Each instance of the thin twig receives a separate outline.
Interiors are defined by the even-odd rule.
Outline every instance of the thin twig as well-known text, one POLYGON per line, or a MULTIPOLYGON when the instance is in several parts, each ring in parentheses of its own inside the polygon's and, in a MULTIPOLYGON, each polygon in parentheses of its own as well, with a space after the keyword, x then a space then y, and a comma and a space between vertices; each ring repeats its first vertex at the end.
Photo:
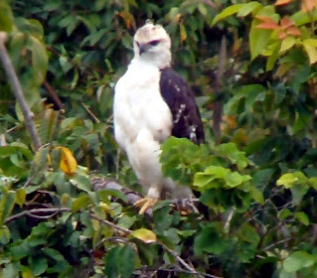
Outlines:
MULTIPOLYGON (((71 209, 62 207, 64 208, 40 208, 25 210, 21 212, 11 216, 6 219, 5 224, 7 224, 17 219, 27 215, 31 217, 43 219, 47 219, 52 217, 61 212, 71 212, 71 209), (50 215, 37 215, 40 213, 50 213, 50 215)), ((213 278, 223 278, 221 277, 212 275, 204 273, 198 272, 191 266, 182 259, 177 253, 177 252, 169 248, 162 242, 157 242, 160 246, 173 256, 180 265, 185 268, 185 270, 181 269, 177 270, 176 269, 173 271, 188 273, 198 276, 213 278)), ((104 219, 102 219, 97 216, 93 214, 90 214, 90 217, 114 229, 115 230, 128 235, 132 233, 132 231, 128 229, 121 227, 116 224, 104 219)))
POLYGON ((164 243, 160 242, 160 245, 169 253, 184 267, 189 271, 191 272, 189 273, 196 274, 197 272, 197 271, 185 262, 177 253, 177 252, 167 247, 164 243))
MULTIPOLYGON (((213 274, 209 274, 201 272, 193 273, 189 271, 181 269, 173 269, 169 270, 171 271, 179 273, 183 273, 195 275, 199 275, 210 278, 221 278, 223 277, 212 275, 213 274)), ((163 271, 168 271, 168 269, 161 269, 163 268, 159 269, 163 271)))
POLYGON ((230 211, 224 226, 224 229, 225 231, 228 230, 233 216, 236 209, 235 207, 232 207, 230 211))
POLYGON ((103 219, 100 218, 95 215, 91 214, 90 216, 94 219, 102 223, 103 223, 112 228, 115 230, 122 232, 128 235, 131 233, 131 230, 121 227, 107 220, 103 219))
POLYGON ((94 119, 96 123, 100 123, 100 121, 95 114, 91 111, 89 107, 83 103, 81 103, 84 108, 89 115, 94 119))
POLYGON ((292 237, 288 237, 290 238, 286 238, 276 242, 267 246, 263 248, 263 251, 265 251, 269 250, 274 247, 282 243, 284 243, 292 239, 292 237))
POLYGON ((32 112, 28 106, 23 93, 21 85, 19 81, 8 54, 5 45, 5 41, 7 37, 7 32, 0 32, 0 58, 5 70, 7 75, 8 81, 10 83, 11 89, 18 102, 25 120, 25 123, 30 135, 35 151, 37 151, 41 146, 41 142, 39 137, 33 120, 33 116, 34 116, 32 112))
POLYGON ((72 211, 68 208, 37 208, 35 209, 25 210, 19 213, 15 214, 11 216, 6 219, 5 224, 7 224, 13 221, 26 215, 32 216, 39 216, 35 214, 42 213, 50 213, 55 215, 56 213, 63 212, 70 212, 72 211))
POLYGON ((54 102, 58 107, 60 110, 64 110, 64 106, 58 96, 58 95, 51 85, 47 82, 48 81, 44 79, 43 84, 47 91, 49 95, 54 102))

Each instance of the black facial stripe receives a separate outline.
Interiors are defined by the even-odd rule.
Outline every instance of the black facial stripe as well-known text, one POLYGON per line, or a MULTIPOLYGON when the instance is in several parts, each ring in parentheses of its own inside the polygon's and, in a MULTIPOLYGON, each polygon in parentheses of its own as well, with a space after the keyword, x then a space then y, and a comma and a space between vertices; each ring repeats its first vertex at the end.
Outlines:
POLYGON ((150 45, 155 46, 159 44, 160 42, 160 40, 153 40, 149 42, 150 45))

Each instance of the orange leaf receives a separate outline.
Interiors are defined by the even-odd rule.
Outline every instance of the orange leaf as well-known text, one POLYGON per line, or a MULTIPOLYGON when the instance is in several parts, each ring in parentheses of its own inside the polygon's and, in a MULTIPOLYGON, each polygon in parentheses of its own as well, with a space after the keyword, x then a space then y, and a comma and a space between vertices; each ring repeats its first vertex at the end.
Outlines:
POLYGON ((73 175, 75 172, 77 168, 77 162, 72 153, 68 148, 62 147, 56 147, 56 149, 60 149, 61 151, 60 168, 65 174, 69 175, 73 175))
POLYGON ((281 41, 282 40, 286 38, 287 36, 287 35, 283 30, 279 30, 278 37, 281 41))
POLYGON ((259 24, 258 23, 257 28, 261 29, 274 30, 279 28, 279 26, 274 22, 264 22, 259 24))
POLYGON ((263 22, 259 24, 258 23, 257 28, 264 29, 274 30, 279 28, 278 24, 271 18, 270 17, 262 16, 258 15, 260 16, 256 16, 256 20, 257 19, 261 21, 263 22))
POLYGON ((289 3, 293 1, 294 0, 277 0, 274 5, 276 6, 289 4, 289 3))
POLYGON ((317 3, 317 0, 302 0, 301 7, 302 11, 304 11, 304 12, 313 10, 317 3))
POLYGON ((301 36, 301 33, 299 29, 295 27, 291 27, 289 28, 286 30, 285 30, 288 35, 299 36, 301 36))
POLYGON ((283 17, 281 20, 280 24, 282 29, 286 29, 292 26, 295 26, 295 23, 288 17, 283 17))

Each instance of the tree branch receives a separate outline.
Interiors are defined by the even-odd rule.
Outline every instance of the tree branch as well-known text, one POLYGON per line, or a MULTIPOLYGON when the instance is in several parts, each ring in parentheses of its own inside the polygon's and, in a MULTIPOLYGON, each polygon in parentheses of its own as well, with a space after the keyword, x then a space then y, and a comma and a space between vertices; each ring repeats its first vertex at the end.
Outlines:
POLYGON ((70 212, 72 211, 68 208, 34 208, 36 209, 25 210, 19 213, 15 214, 11 216, 6 219, 5 224, 7 224, 17 219, 26 215, 37 218, 39 218, 39 215, 36 214, 40 213, 50 213, 49 217, 48 215, 44 216, 41 217, 46 217, 46 219, 55 215, 60 212, 70 212))
POLYGON ((8 54, 5 46, 5 42, 7 37, 7 32, 0 32, 0 58, 6 72, 9 83, 11 87, 12 92, 17 100, 22 112, 25 122, 26 126, 28 130, 35 150, 36 151, 41 147, 41 143, 33 119, 34 115, 28 106, 23 94, 23 92, 19 81, 8 54))
POLYGON ((58 108, 60 110, 64 110, 64 106, 59 98, 57 94, 53 88, 47 81, 47 80, 44 79, 43 84, 47 91, 49 95, 58 108))

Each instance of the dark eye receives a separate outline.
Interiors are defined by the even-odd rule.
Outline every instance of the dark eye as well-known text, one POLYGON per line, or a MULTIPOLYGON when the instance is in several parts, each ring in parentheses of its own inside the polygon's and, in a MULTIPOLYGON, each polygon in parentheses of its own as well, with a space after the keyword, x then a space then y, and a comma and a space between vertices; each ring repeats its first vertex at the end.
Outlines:
POLYGON ((160 40, 154 40, 150 42, 150 45, 155 46, 159 44, 160 40))

